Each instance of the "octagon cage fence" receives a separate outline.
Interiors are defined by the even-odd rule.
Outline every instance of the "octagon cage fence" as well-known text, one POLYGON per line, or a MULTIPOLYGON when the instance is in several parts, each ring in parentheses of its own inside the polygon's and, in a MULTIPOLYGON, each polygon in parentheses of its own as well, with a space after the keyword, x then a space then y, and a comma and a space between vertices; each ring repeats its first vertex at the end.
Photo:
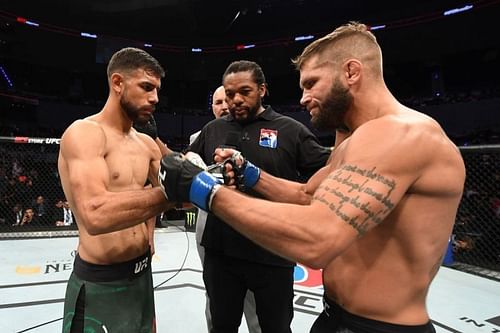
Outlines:
MULTIPOLYGON (((14 137, 0 137, 0 239, 14 239, 64 237, 75 236, 79 233, 74 218, 64 213, 64 207, 71 209, 66 202, 60 181, 57 166, 60 138, 14 137)), ((443 265, 474 274, 500 281, 500 145, 459 147, 465 162, 467 173, 464 191, 443 265)), ((157 220, 156 227, 167 227, 169 219, 173 221, 184 221, 185 231, 193 231, 191 211, 179 208, 163 213, 157 220)))

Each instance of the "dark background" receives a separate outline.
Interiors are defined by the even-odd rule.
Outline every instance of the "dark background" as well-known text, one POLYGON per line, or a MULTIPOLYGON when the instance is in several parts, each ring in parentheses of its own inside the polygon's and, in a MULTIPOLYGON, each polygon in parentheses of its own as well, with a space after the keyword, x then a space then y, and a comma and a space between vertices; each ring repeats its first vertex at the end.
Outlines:
MULTIPOLYGON (((189 135, 211 119, 210 94, 220 84, 223 71, 231 61, 245 59, 257 61, 265 72, 271 93, 266 102, 308 124, 308 115, 300 111, 298 76, 290 62, 310 41, 294 42, 294 37, 304 35, 319 37, 350 20, 357 20, 372 26, 385 24, 387 28, 373 31, 383 49, 385 81, 395 96, 405 104, 434 116, 458 144, 497 143, 500 124, 500 39, 497 26, 500 15, 500 1, 401 1, 397 2, 356 0, 344 1, 308 0, 209 1, 197 0, 116 0, 112 1, 82 0, 15 1, 0 0, 0 64, 10 80, 10 85, 0 70, 0 116, 2 135, 42 135, 59 136, 71 121, 98 111, 103 105, 108 93, 105 69, 107 60, 114 51, 127 45, 144 48, 159 60, 167 71, 162 87, 157 115, 162 138, 174 146, 186 144, 189 135), (445 10, 464 7, 472 4, 471 10, 449 16, 442 16, 445 10), (17 21, 18 16, 37 23, 36 28, 17 21), (79 37, 80 32, 96 33, 97 39, 79 37), (253 49, 237 50, 236 45, 255 44, 253 49), (202 48, 202 53, 192 53, 191 48, 202 48)), ((331 136, 327 133, 318 133, 328 145, 331 136)))

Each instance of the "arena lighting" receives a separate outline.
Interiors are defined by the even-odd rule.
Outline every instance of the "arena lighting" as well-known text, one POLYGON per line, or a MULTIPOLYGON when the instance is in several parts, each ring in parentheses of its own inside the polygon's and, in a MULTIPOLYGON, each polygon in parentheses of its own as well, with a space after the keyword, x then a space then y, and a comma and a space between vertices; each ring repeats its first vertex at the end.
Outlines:
POLYGON ((386 26, 387 25, 380 25, 376 26, 371 26, 370 29, 371 31, 376 30, 384 29, 386 26))
POLYGON ((191 51, 194 52, 199 52, 197 53, 202 52, 202 49, 200 48, 192 48, 191 51))
POLYGON ((39 27, 39 23, 33 22, 35 21, 30 21, 25 18, 21 17, 18 17, 17 16, 16 21, 20 23, 25 24, 32 26, 39 27))
POLYGON ((240 44, 236 46, 236 50, 241 50, 246 49, 253 48, 257 45, 253 44, 249 44, 247 45, 241 44, 240 44))
POLYGON ((82 32, 79 34, 83 37, 96 39, 97 37, 97 35, 96 34, 92 34, 84 32, 82 32))
MULTIPOLYGON (((470 0, 469 4, 459 8, 449 9, 451 10, 433 12, 418 16, 402 18, 385 23, 387 24, 373 26, 371 30, 381 29, 390 30, 426 23, 444 18, 449 15, 456 14, 464 11, 484 9, 489 6, 496 5, 500 0, 470 0)), ((211 46, 207 45, 203 47, 203 53, 219 53, 235 51, 253 47, 259 48, 283 45, 287 46, 291 42, 289 37, 265 41, 259 41, 258 44, 246 45, 235 45, 215 46, 211 46)), ((92 35, 84 36, 78 31, 71 28, 58 26, 41 22, 38 28, 43 30, 75 37, 97 38, 97 35, 92 35)), ((160 51, 182 53, 189 52, 189 47, 174 45, 161 44, 155 43, 154 48, 160 51)), ((0 17, 9 21, 16 21, 21 24, 26 24, 27 19, 16 14, 6 12, 0 9, 0 17)), ((244 12, 238 11, 232 21, 227 28, 229 30, 234 22, 244 12)), ((323 35, 331 31, 316 31, 311 35, 323 35)), ((123 37, 109 36, 109 38, 120 39, 124 39, 123 37)), ((298 37, 305 37, 306 36, 296 36, 298 37)), ((138 41, 133 42, 142 43, 138 41)))
POLYGON ((313 39, 315 37, 312 35, 308 35, 304 36, 298 36, 293 39, 296 41, 301 41, 313 39))
POLYGON ((456 8, 449 10, 446 11, 442 14, 445 16, 456 14, 462 12, 469 10, 471 10, 473 7, 473 5, 467 5, 465 6, 460 8, 456 8))
POLYGON ((3 76, 10 88, 14 87, 13 86, 13 84, 8 75, 3 67, 4 66, 0 66, 0 70, 3 76))
POLYGON ((146 43, 145 42, 144 47, 151 47, 154 45, 146 43))

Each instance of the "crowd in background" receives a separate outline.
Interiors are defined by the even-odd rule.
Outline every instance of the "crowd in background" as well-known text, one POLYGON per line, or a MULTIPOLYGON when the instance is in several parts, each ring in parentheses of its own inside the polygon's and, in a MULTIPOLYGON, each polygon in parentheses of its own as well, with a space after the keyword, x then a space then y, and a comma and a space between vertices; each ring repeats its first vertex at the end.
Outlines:
MULTIPOLYGON (((105 81, 90 72, 59 69, 38 64, 28 64, 11 59, 5 60, 0 57, 0 61, 13 82, 9 87, 0 76, 0 136, 9 137, 22 136, 52 138, 59 138, 65 128, 59 123, 49 127, 38 124, 36 119, 30 117, 40 101, 54 101, 66 105, 69 111, 73 105, 82 105, 97 111, 103 106, 106 90, 105 81)), ((0 142, 0 231, 24 227, 54 228, 64 226, 76 227, 73 216, 62 191, 57 171, 57 146, 33 145, 19 145, 0 142)), ((500 155, 499 151, 477 153, 464 156, 467 164, 468 176, 452 239, 454 253, 461 261, 485 260, 485 265, 500 267, 500 155)), ((471 76, 456 70, 443 60, 440 77, 436 82, 430 80, 431 67, 395 65, 385 68, 389 84, 403 104, 416 109, 437 108, 453 105, 466 105, 472 114, 475 110, 475 103, 490 100, 500 104, 500 87, 497 82, 478 77, 466 82, 459 78, 471 76), (406 74, 412 78, 411 82, 400 82, 397 76, 404 68, 406 74), (423 76, 416 75, 423 70, 430 72, 423 76), (480 86, 471 82, 482 82, 480 86)), ((176 98, 181 95, 192 96, 189 83, 169 82, 162 91, 156 113, 173 115, 182 125, 184 116, 211 116, 210 103, 210 87, 197 95, 197 104, 186 97, 176 98), (200 106, 199 100, 206 99, 206 105, 200 106)), ((270 96, 268 100, 278 112, 291 115, 305 112, 292 93, 285 92, 291 89, 299 90, 295 77, 273 77, 270 81, 270 96), (293 82, 293 89, 285 82, 293 82)), ((493 123, 489 128, 469 126, 470 130, 460 133, 447 133, 457 146, 466 146, 500 144, 500 128, 493 123)), ((187 128, 183 137, 160 131, 159 136, 173 150, 180 151, 187 147, 192 129, 187 128)), ((489 51, 462 54, 457 64, 468 58, 484 60, 489 51)), ((326 146, 333 145, 333 137, 328 134, 318 134, 319 141, 326 146)), ((499 66, 493 60, 488 63, 492 66, 499 66)), ((468 74, 477 73, 473 67, 468 74)))
POLYGON ((63 194, 57 172, 55 161, 57 157, 57 151, 47 151, 47 147, 35 145, 24 145, 19 151, 19 147, 13 147, 14 144, 0 144, 0 230, 10 230, 14 227, 36 227, 45 228, 53 226, 70 226, 75 222, 68 203, 63 194))
MULTIPOLYGON (((58 145, 48 145, 0 143, 0 231, 11 231, 15 228, 22 227, 54 228, 64 226, 76 228, 73 215, 66 212, 71 211, 62 191, 56 166, 58 150, 58 145)), ((500 268, 500 150, 487 150, 485 151, 462 151, 468 172, 463 198, 457 216, 456 224, 453 232, 452 243, 456 259, 464 262, 479 263, 487 267, 500 268)), ((17 132, 18 128, 5 126, 0 127, 0 135, 5 136, 28 135, 42 138, 50 134, 57 138, 59 133, 51 133, 39 128, 32 128, 32 132, 24 133, 17 132)), ((481 144, 498 143, 499 132, 490 130, 479 133, 471 133, 470 141, 481 144)))

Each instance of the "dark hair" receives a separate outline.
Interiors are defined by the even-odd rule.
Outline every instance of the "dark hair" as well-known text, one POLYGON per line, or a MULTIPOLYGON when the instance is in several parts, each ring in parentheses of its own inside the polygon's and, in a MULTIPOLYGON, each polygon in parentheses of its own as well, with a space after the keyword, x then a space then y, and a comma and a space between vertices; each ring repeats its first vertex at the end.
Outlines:
POLYGON ((224 73, 222 79, 223 83, 226 76, 232 73, 245 72, 247 71, 252 73, 252 77, 255 83, 258 85, 264 84, 267 85, 265 77, 261 67, 257 63, 250 61, 245 60, 236 61, 231 63, 227 68, 224 73))
POLYGON ((159 77, 163 78, 165 75, 165 71, 157 60, 148 53, 143 50, 137 48, 127 47, 116 52, 110 59, 107 69, 108 80, 114 72, 124 72, 140 69, 152 72, 159 77))

